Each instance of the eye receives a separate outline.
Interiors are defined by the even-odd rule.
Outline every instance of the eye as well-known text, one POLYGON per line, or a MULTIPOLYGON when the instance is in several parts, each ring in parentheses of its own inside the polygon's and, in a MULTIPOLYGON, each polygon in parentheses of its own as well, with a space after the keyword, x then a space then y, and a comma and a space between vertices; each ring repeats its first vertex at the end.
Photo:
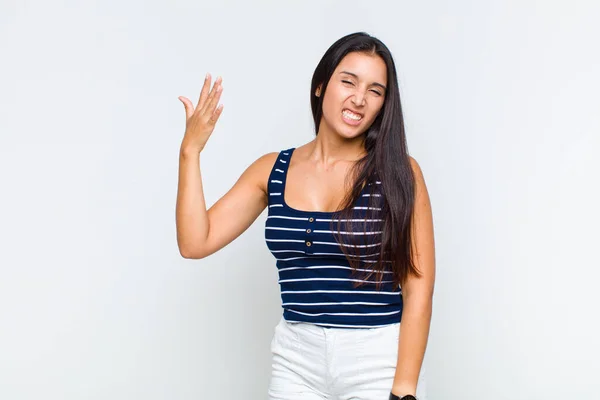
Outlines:
POLYGON ((380 96, 383 94, 379 92, 380 91, 374 90, 373 89, 370 91, 378 95, 379 96, 380 96))
POLYGON ((342 80, 342 83, 349 84, 349 85, 353 85, 354 84, 350 81, 346 80, 342 80))

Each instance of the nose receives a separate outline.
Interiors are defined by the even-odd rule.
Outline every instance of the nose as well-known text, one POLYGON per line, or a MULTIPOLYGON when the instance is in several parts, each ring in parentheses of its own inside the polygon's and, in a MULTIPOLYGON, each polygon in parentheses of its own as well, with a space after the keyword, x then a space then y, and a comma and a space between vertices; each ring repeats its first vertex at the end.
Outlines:
POLYGON ((352 98, 352 102, 357 106, 362 106, 364 105, 365 97, 362 91, 358 90, 357 90, 352 98))

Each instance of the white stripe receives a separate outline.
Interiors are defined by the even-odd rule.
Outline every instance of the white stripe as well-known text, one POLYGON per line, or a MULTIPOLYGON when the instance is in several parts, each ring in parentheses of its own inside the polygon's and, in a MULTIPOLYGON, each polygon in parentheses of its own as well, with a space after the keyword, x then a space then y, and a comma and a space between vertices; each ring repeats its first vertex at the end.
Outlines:
POLYGON ((283 207, 283 204, 272 204, 274 205, 270 205, 269 208, 279 207, 283 207))
POLYGON ((281 294, 292 294, 290 293, 298 294, 321 293, 344 293, 353 294, 357 293, 362 294, 371 294, 394 295, 398 295, 402 292, 385 292, 367 291, 345 290, 314 290, 304 291, 298 290, 296 291, 282 291, 281 294))
MULTIPOLYGON (((358 232, 351 232, 343 231, 339 232, 328 230, 314 230, 311 232, 318 233, 328 234, 339 233, 345 235, 375 235, 383 233, 380 231, 358 232)), ((297 218, 295 219, 302 220, 308 220, 305 218, 297 218)), ((275 193, 271 195, 280 195, 279 193, 275 193)), ((304 231, 304 228, 300 230, 304 231)))
POLYGON ((276 173, 277 172, 283 173, 284 171, 280 169, 275 169, 276 173))
MULTIPOLYGON (((314 258, 314 255, 337 255, 345 257, 345 255, 340 253, 312 253, 312 256, 295 257, 289 258, 276 258, 280 261, 290 261, 302 259, 307 259, 314 258)), ((375 256, 380 254, 378 253, 373 253, 375 254, 361 255, 357 256, 353 255, 350 255, 351 258, 359 258, 370 257, 375 256)), ((362 262, 366 262, 368 260, 361 260, 362 262)), ((301 252, 299 253, 304 253, 305 255, 305 252, 301 252)))
POLYGON ((275 183, 282 184, 283 182, 279 180, 271 180, 272 183, 275 183))
MULTIPOLYGON (((351 235, 369 235, 380 234, 383 232, 381 231, 359 232, 349 232, 344 231, 340 232, 335 232, 336 233, 351 235)), ((333 234, 334 232, 334 231, 326 230, 315 230, 312 232, 317 233, 329 233, 333 234)))
POLYGON ((266 239, 267 242, 296 242, 303 243, 305 242, 304 240, 300 240, 282 239, 266 239))
POLYGON ((381 194, 363 194, 362 197, 381 197, 381 194))
MULTIPOLYGON (((314 324, 321 326, 341 327, 346 328, 352 328, 369 329, 387 327, 391 325, 393 325, 392 324, 376 325, 352 325, 334 324, 326 323, 314 322, 314 324)), ((297 323, 307 323, 306 321, 288 320, 288 322, 297 323)), ((397 324, 398 323, 393 323, 393 324, 397 324)))
MULTIPOLYGON (((363 255, 357 255, 359 256, 353 255, 349 255, 352 257, 356 257, 360 258, 369 257, 375 256, 380 254, 379 252, 377 253, 375 253, 363 255)), ((345 256, 345 254, 341 253, 313 253, 313 255, 334 255, 345 256)), ((365 259, 364 261, 366 261, 365 259)))
POLYGON ((400 310, 388 312, 374 313, 321 313, 306 313, 297 311, 290 309, 288 309, 288 311, 303 315, 310 316, 336 315, 339 316, 365 316, 363 317, 372 316, 378 316, 398 314, 402 311, 400 310))
MULTIPOLYGON (((306 257, 300 257, 284 258, 278 258, 279 261, 290 261, 295 260, 309 258, 313 258, 308 256, 306 257)), ((303 253, 305 254, 305 252, 300 252, 303 253)))
MULTIPOLYGON (((271 250, 272 253, 298 253, 305 254, 305 252, 304 251, 292 250, 271 250)), ((300 258, 302 258, 301 256, 300 258)))
POLYGON ((280 193, 270 193, 270 196, 279 196, 282 194, 280 193))
MULTIPOLYGON (((338 266, 309 266, 307 267, 291 267, 279 269, 280 272, 291 270, 306 269, 345 269, 350 270, 354 269, 352 267, 338 266)), ((365 269, 357 269, 359 268, 355 269, 358 271, 371 272, 376 272, 375 270, 365 269)), ((388 271, 383 271, 383 273, 393 274, 392 273, 394 272, 388 271)))
POLYGON ((316 244, 331 245, 349 247, 361 248, 374 247, 381 245, 381 243, 378 243, 366 245, 358 245, 342 244, 335 242, 328 242, 314 241, 311 243, 316 244))
POLYGON ((293 305, 301 306, 322 305, 389 305, 394 303, 389 303, 367 302, 324 302, 322 303, 285 303, 281 304, 284 306, 293 305))
POLYGON ((267 219, 272 218, 286 219, 293 220, 297 220, 308 221, 308 218, 304 217, 297 217, 279 216, 268 216, 267 219))
MULTIPOLYGON (((277 282, 282 283, 292 282, 309 281, 348 281, 357 282, 378 283, 374 281, 364 280, 351 279, 339 278, 303 278, 301 279, 296 279, 280 280, 277 282)), ((394 281, 392 281, 381 281, 381 283, 390 283, 394 281)))
POLYGON ((280 159, 279 161, 283 163, 287 163, 287 161, 280 159))
POLYGON ((304 229, 296 228, 292 228, 274 227, 266 227, 266 229, 274 230, 289 231, 297 231, 302 232, 306 231, 304 229))
POLYGON ((381 219, 318 219, 317 217, 316 221, 319 222, 368 222, 380 222, 383 220, 381 219))
POLYGON ((286 152, 282 153, 285 155, 289 155, 289 153, 284 153, 286 152))
POLYGON ((369 207, 353 207, 353 209, 368 210, 381 210, 381 208, 369 207))
MULTIPOLYGON (((369 244, 365 245, 356 245, 333 242, 316 241, 312 241, 313 244, 318 244, 336 246, 340 246, 358 248, 363 248, 376 247, 381 245, 381 241, 380 243, 369 244)), ((305 240, 301 240, 282 239, 277 241, 285 242, 287 241, 294 242, 305 242, 305 240)), ((295 229, 293 230, 302 231, 306 231, 303 229, 295 229)), ((281 228, 281 230, 285 230, 285 228, 281 228)), ((375 255, 379 253, 375 253, 371 255, 375 255)), ((270 229, 277 229, 275 228, 267 228, 270 229)), ((273 241, 271 239, 267 241, 273 241)), ((315 253, 313 254, 317 254, 319 253, 315 253)), ((338 255, 342 255, 344 254, 340 254, 338 255)))

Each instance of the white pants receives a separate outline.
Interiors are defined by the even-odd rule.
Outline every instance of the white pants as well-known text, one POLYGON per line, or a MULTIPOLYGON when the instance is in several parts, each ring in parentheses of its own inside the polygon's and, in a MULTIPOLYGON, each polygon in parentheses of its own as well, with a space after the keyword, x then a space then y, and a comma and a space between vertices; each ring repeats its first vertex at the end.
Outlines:
MULTIPOLYGON (((277 326, 271 343, 272 361, 272 373, 268 392, 270 400, 387 400, 393 384, 397 361, 400 323, 378 328, 356 329, 323 328, 312 324, 287 322, 282 317, 277 326)), ((418 400, 426 400, 424 369, 422 367, 416 394, 418 400)))

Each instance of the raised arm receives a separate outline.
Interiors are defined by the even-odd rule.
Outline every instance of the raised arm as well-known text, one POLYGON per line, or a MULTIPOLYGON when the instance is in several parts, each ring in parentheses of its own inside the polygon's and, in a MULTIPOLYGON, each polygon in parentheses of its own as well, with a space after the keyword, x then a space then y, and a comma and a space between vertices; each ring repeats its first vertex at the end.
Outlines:
POLYGON ((230 190, 206 211, 198 156, 181 155, 179 186, 177 201, 177 239, 180 253, 185 258, 200 259, 216 252, 231 242, 240 235, 252 224, 265 208, 267 204, 266 186, 270 170, 276 159, 277 153, 270 153, 260 158, 247 168, 230 190))
POLYGON ((176 212, 177 241, 180 253, 185 258, 200 259, 218 251, 243 233, 261 213, 267 205, 267 183, 270 170, 276 159, 277 153, 268 154, 255 161, 241 176, 232 188, 207 211, 205 201, 200 166, 201 153, 222 111, 222 106, 217 107, 222 89, 220 79, 217 79, 210 93, 210 75, 207 76, 197 105, 195 109, 190 100, 180 96, 186 111, 186 131, 181 146, 179 164, 179 173, 176 212))

